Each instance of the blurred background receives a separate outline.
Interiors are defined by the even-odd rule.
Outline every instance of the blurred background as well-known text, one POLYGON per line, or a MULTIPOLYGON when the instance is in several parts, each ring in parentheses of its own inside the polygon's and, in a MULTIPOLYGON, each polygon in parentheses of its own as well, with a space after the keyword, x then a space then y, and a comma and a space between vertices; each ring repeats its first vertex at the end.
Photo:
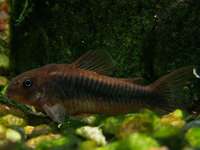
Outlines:
POLYGON ((97 150, 167 150, 172 149, 195 150, 200 149, 200 106, 200 81, 196 80, 184 88, 189 110, 196 112, 195 117, 190 113, 186 114, 183 110, 177 110, 169 114, 163 116, 159 116, 149 110, 121 116, 101 116, 95 115, 83 118, 81 122, 74 119, 67 118, 65 124, 59 126, 44 116, 30 114, 28 107, 8 99, 2 96, 10 80, 17 75, 27 70, 51 63, 70 63, 89 50, 103 50, 108 52, 112 57, 115 62, 116 68, 112 76, 123 77, 143 77, 147 84, 152 82, 161 76, 180 67, 191 65, 196 65, 200 72, 200 28, 200 0, 79 0, 0 0, 0 149, 21 149, 19 150, 36 149, 41 150, 45 149, 60 150, 64 149, 97 150))
POLYGON ((200 61, 199 57, 200 53, 200 30, 199 26, 200 22, 200 0, 167 0, 163 1, 159 0, 127 0, 123 1, 119 0, 112 1, 102 0, 42 0, 22 0, 18 1, 10 0, 11 18, 11 53, 12 71, 18 74, 28 69, 40 66, 49 63, 57 63, 70 62, 86 51, 100 49, 107 50, 116 62, 118 70, 117 74, 121 76, 130 76, 141 75, 149 80, 153 80, 169 70, 192 64, 198 64, 200 61))

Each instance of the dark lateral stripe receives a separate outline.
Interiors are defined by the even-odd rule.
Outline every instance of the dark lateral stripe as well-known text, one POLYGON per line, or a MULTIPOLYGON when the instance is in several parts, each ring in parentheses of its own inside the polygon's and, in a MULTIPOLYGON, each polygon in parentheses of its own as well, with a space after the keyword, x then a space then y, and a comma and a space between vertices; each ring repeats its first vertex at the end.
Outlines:
POLYGON ((76 77, 74 76, 72 76, 71 79, 71 85, 72 89, 75 88, 76 77))
POLYGON ((71 90, 72 88, 72 83, 71 85, 72 80, 72 76, 70 74, 68 77, 68 83, 67 87, 68 85, 71 90))
POLYGON ((105 93, 106 92, 108 93, 106 94, 113 96, 114 92, 113 94, 113 90, 112 81, 107 81, 105 85, 106 89, 105 93))
POLYGON ((119 92, 118 91, 118 87, 114 82, 113 84, 111 93, 112 97, 118 97, 119 92))
POLYGON ((94 89, 96 85, 95 81, 97 80, 94 80, 92 75, 90 75, 90 79, 88 80, 90 80, 90 84, 89 87, 92 92, 96 92, 95 91, 94 89))
POLYGON ((124 86, 126 98, 130 98, 130 94, 129 91, 130 93, 130 89, 128 85, 129 84, 124 84, 124 86))
POLYGON ((97 80, 93 80, 92 85, 92 91, 95 93, 98 91, 96 90, 98 85, 98 81, 97 80))
POLYGON ((85 84, 86 86, 87 80, 84 76, 83 74, 82 76, 82 83, 81 87, 84 88, 85 84))
MULTIPOLYGON (((104 77, 96 78, 96 76, 92 74, 81 73, 75 77, 74 75, 70 80, 71 80, 71 85, 74 87, 73 85, 76 84, 76 91, 82 92, 81 96, 82 95, 87 94, 91 96, 102 96, 105 98, 109 98, 106 100, 111 101, 108 103, 112 103, 114 101, 120 102, 127 103, 127 105, 130 100, 132 101, 144 98, 146 95, 147 94, 145 90, 142 86, 131 84, 124 82, 125 83, 119 82, 114 79, 104 79, 104 77)), ((140 103, 140 101, 137 102, 140 103)))
POLYGON ((97 79, 97 80, 95 92, 98 93, 100 90, 102 85, 101 82, 101 78, 97 79))
POLYGON ((137 98, 139 95, 139 91, 140 93, 138 85, 134 85, 134 86, 131 91, 132 91, 131 97, 133 97, 137 98))
POLYGON ((83 84, 82 82, 83 85, 82 86, 83 88, 88 87, 88 83, 89 79, 84 77, 83 78, 83 84))
POLYGON ((109 96, 110 94, 110 92, 109 89, 110 91, 109 87, 110 89, 109 85, 110 87, 109 81, 105 81, 103 84, 103 90, 102 88, 104 95, 106 92, 109 96))
POLYGON ((88 78, 88 80, 87 87, 90 88, 91 88, 92 83, 92 79, 90 78, 88 78))
POLYGON ((99 81, 97 80, 95 80, 95 88, 94 89, 95 93, 99 93, 98 92, 100 85, 99 81))
POLYGON ((77 84, 79 84, 82 89, 83 81, 83 77, 81 73, 79 76, 79 81, 78 79, 77 84))

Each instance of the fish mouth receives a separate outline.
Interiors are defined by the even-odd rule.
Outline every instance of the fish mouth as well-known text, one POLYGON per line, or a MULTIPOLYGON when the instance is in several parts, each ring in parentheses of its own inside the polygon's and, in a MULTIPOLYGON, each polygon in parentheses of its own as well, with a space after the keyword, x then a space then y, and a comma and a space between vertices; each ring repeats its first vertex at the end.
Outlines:
POLYGON ((5 95, 8 99, 15 100, 19 100, 21 98, 13 93, 16 93, 14 91, 9 89, 10 90, 7 89, 5 93, 5 95))
POLYGON ((40 102, 39 104, 41 97, 38 93, 36 96, 36 98, 34 95, 30 96, 26 96, 24 93, 20 93, 22 92, 12 86, 8 86, 5 92, 5 97, 7 97, 7 98, 16 102, 18 102, 22 104, 28 105, 36 107, 40 107, 40 102), (38 100, 39 98, 39 102, 38 100))
POLYGON ((5 96, 9 99, 19 102, 25 103, 25 104, 29 101, 20 96, 15 94, 14 90, 10 89, 9 90, 7 89, 5 93, 5 96))
POLYGON ((15 94, 15 91, 13 87, 12 85, 11 87, 10 83, 6 89, 5 94, 6 97, 11 98, 13 94, 14 92, 15 94))

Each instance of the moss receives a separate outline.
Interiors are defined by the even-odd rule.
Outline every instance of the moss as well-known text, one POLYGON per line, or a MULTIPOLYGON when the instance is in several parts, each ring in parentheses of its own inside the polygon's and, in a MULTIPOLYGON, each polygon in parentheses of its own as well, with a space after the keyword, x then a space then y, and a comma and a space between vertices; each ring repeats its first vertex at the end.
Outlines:
POLYGON ((196 127, 194 128, 189 129, 185 135, 185 137, 187 141, 191 146, 196 148, 200 148, 200 128, 196 127))

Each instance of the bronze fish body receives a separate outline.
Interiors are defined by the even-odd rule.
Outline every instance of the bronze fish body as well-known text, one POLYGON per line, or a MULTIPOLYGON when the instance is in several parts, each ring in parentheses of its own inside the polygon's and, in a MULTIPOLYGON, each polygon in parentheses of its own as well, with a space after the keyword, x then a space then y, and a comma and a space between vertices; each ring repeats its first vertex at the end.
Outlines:
POLYGON ((148 108, 157 111, 169 111, 182 106, 183 105, 176 101, 176 90, 183 86, 184 81, 187 81, 194 77, 192 73, 194 67, 185 67, 177 70, 162 77, 150 85, 142 85, 133 80, 117 78, 111 77, 107 75, 110 69, 112 68, 107 56, 102 54, 103 52, 92 52, 87 53, 72 64, 51 64, 35 69, 23 73, 12 80, 7 90, 7 95, 8 97, 27 104, 32 105, 41 110, 46 112, 54 121, 61 122, 63 121, 65 115, 76 115, 85 113, 90 114, 94 113, 105 114, 116 114, 133 112, 141 110, 143 108, 148 108))

